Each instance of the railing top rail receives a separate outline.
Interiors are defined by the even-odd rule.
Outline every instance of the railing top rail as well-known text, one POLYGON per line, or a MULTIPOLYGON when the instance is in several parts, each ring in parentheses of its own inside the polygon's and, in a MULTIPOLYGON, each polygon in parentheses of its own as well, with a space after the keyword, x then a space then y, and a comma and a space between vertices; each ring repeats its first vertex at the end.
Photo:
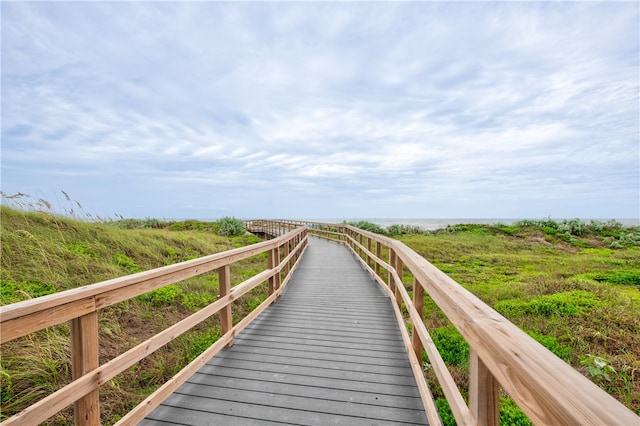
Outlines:
POLYGON ((344 223, 324 222, 312 220, 286 219, 246 219, 242 221, 246 223, 249 222, 257 222, 262 221, 266 222, 285 223, 290 223, 311 224, 318 224, 332 226, 348 226, 344 223))

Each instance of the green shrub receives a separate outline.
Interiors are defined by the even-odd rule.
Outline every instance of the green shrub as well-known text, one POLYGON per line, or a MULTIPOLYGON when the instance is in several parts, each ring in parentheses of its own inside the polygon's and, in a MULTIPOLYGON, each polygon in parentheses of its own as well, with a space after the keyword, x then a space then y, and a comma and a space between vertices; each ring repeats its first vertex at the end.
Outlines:
POLYGON ((187 294, 182 294, 182 299, 181 301, 182 305, 190 311, 195 312, 207 306, 218 299, 214 294, 202 293, 189 293, 187 294))
POLYGON ((246 231, 243 220, 238 219, 231 217, 224 217, 218 221, 218 227, 217 234, 223 236, 234 236, 243 235, 246 231))
POLYGON ((443 426, 456 426, 457 424, 447 400, 444 398, 439 398, 435 400, 435 404, 437 408, 440 418, 442 421, 443 426))
MULTIPOLYGON (((532 426, 532 423, 517 405, 511 398, 501 396, 499 405, 500 415, 499 424, 510 426, 532 426)), ((457 424, 454 417, 448 402, 445 398, 438 398, 434 401, 443 425, 444 426, 456 426, 457 424)))
POLYGON ((180 258, 176 249, 172 247, 165 247, 163 250, 162 254, 170 258, 172 262, 176 261, 180 258))
POLYGON ((583 290, 575 290, 571 291, 539 296, 529 300, 513 299, 503 300, 498 302, 494 305, 494 309, 505 315, 523 316, 526 315, 539 315, 548 317, 553 315, 562 316, 575 316, 580 315, 584 312, 585 308, 594 307, 600 304, 600 303, 594 294, 583 290))
POLYGON ((77 256, 85 257, 89 257, 93 258, 96 257, 96 253, 93 250, 88 244, 84 243, 79 243, 77 244, 73 244, 68 247, 71 253, 77 256))
POLYGON ((137 265, 133 259, 126 255, 121 253, 118 253, 113 256, 113 262, 117 265, 122 267, 130 273, 136 273, 141 271, 140 267, 137 265))
POLYGON ((215 327, 202 332, 194 332, 185 336, 186 354, 188 361, 190 362, 206 350, 221 337, 221 331, 215 327))
POLYGON ((0 280, 0 304, 4 305, 18 302, 24 300, 43 296, 55 293, 57 290, 54 284, 29 281, 22 281, 18 283, 12 281, 0 280))
POLYGON ((514 225, 518 227, 525 228, 537 228, 542 230, 546 229, 554 233, 556 233, 560 226, 559 223, 549 218, 545 219, 539 220, 524 219, 516 222, 514 225))
POLYGON ((532 331, 528 331, 527 333, 546 348, 560 358, 568 362, 571 354, 572 353, 572 349, 559 343, 553 336, 545 335, 532 331))
POLYGON ((409 234, 414 235, 422 235, 426 232, 421 227, 417 226, 409 225, 395 224, 386 228, 386 233, 390 235, 405 235, 409 234))
POLYGON ((532 423, 512 399, 500 396, 500 419, 499 423, 502 425, 517 426, 532 426, 532 423))
POLYGON ((506 234, 511 236, 516 234, 520 228, 517 226, 509 226, 502 224, 498 224, 497 227, 500 231, 506 234))
POLYGON ((122 218, 122 219, 115 221, 109 222, 112 224, 120 228, 129 229, 162 229, 167 227, 169 223, 164 221, 161 221, 155 218, 136 219, 132 218, 126 219, 122 218))
POLYGON ((469 365, 469 345, 458 331, 453 325, 448 325, 450 326, 441 327, 431 330, 430 333, 432 339, 445 363, 456 366, 465 367, 469 365))
POLYGON ((633 285, 640 286, 640 272, 624 270, 617 270, 615 271, 605 272, 591 273, 582 275, 586 278, 591 279, 595 281, 602 282, 608 282, 613 284, 626 285, 633 285))
POLYGON ((247 299, 247 308, 251 311, 252 311, 258 307, 268 296, 267 294, 259 294, 254 296, 247 299))
POLYGON ((160 306, 173 304, 174 300, 182 293, 181 289, 175 285, 172 284, 152 291, 148 293, 139 296, 139 299, 145 301, 150 302, 153 306, 160 307, 160 306))
POLYGON ((550 235, 560 234, 561 238, 570 243, 575 243, 569 236, 581 236, 591 234, 619 238, 622 228, 622 224, 614 220, 610 220, 606 222, 594 220, 591 220, 588 224, 578 218, 569 220, 565 219, 559 222, 548 218, 547 219, 537 220, 526 219, 518 221, 513 225, 522 228, 537 228, 550 235))
POLYGON ((380 226, 374 223, 364 220, 356 222, 342 222, 360 229, 378 234, 385 235, 386 231, 380 226))
POLYGON ((603 380, 610 382, 614 379, 611 377, 616 375, 616 370, 610 365, 609 361, 601 357, 587 354, 587 356, 582 358, 580 363, 587 368, 586 376, 598 380, 603 380))
POLYGON ((587 226, 584 222, 577 218, 570 220, 564 220, 561 222, 559 227, 560 231, 565 232, 572 235, 581 236, 586 232, 587 226))
POLYGON ((470 224, 456 224, 451 228, 456 229, 456 232, 462 232, 470 234, 483 235, 488 235, 492 233, 492 228, 490 225, 469 223, 470 224))
POLYGON ((614 252, 612 249, 608 248, 585 248, 579 252, 579 254, 584 255, 592 255, 602 257, 610 257, 614 252))
POLYGON ((634 246, 640 246, 640 231, 633 231, 631 232, 621 233, 617 241, 612 244, 613 248, 629 247, 634 246))

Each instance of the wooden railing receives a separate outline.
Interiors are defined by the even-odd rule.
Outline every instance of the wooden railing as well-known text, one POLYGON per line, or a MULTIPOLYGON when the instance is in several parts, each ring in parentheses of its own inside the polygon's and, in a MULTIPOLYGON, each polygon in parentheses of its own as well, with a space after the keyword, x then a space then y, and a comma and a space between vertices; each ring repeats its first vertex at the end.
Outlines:
MULTIPOLYGON (((622 404, 502 316, 411 249, 399 241, 346 225, 308 224, 309 233, 347 244, 364 265, 395 301, 398 315, 404 306, 412 324, 412 336, 406 340, 408 352, 413 352, 412 361, 418 382, 425 382, 420 360, 424 349, 457 423, 461 425, 498 425, 500 386, 508 393, 534 424, 547 425, 640 425, 640 418, 622 404), (469 401, 467 405, 439 353, 424 323, 423 303, 426 292, 470 345, 469 401), (412 299, 401 279, 406 271, 411 275, 412 299), (383 251, 388 259, 381 259, 383 251)), ((427 390, 422 394, 427 414, 432 425, 440 423, 427 390)))
POLYGON ((299 227, 307 227, 307 222, 302 221, 278 219, 276 220, 260 220, 248 220, 244 221, 245 226, 248 231, 267 235, 271 237, 276 237, 299 227))
POLYGON ((346 242, 345 224, 335 224, 319 222, 314 222, 295 220, 285 220, 281 219, 267 220, 257 219, 259 220, 248 220, 244 222, 248 231, 264 234, 271 236, 277 236, 292 229, 302 226, 308 229, 309 234, 336 241, 346 242))
POLYGON ((63 292, 0 307, 1 344, 48 327, 69 321, 71 332, 72 382, 3 422, 2 425, 36 425, 48 419, 73 403, 75 425, 100 425, 98 392, 101 386, 169 342, 215 314, 220 314, 222 336, 219 340, 118 422, 118 424, 135 424, 166 398, 221 349, 232 344, 234 336, 279 296, 290 277, 307 245, 307 228, 290 226, 284 234, 271 240, 232 250, 63 292), (98 310, 176 282, 214 270, 219 274, 219 299, 213 303, 104 364, 99 365, 99 341, 98 310), (236 325, 232 326, 231 303, 264 282, 268 282, 269 297, 236 325), (263 271, 232 288, 230 281, 230 264, 267 252, 267 263, 263 271))

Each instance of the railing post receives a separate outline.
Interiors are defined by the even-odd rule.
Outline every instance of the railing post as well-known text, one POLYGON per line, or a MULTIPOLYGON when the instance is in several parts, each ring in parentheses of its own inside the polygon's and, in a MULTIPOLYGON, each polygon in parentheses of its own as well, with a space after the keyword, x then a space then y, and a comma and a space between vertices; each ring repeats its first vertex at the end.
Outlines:
MULTIPOLYGON (((367 248, 369 252, 371 252, 372 246, 372 242, 371 238, 368 238, 367 241, 367 248)), ((367 265, 370 266, 371 266, 371 258, 369 254, 367 254, 367 265)))
MULTIPOLYGON (((218 269, 219 285, 220 298, 226 296, 230 293, 231 288, 230 283, 230 265, 226 265, 218 269)), ((221 329, 222 335, 226 334, 233 327, 231 305, 228 305, 220 310, 221 318, 221 329)), ((226 346, 230 348, 233 344, 233 338, 226 346)))
MULTIPOLYGON (((388 271, 388 285, 390 289, 394 294, 395 296, 396 290, 396 285, 394 280, 392 271, 388 271)), ((393 249, 389 248, 389 265, 393 268, 395 267, 396 259, 396 255, 393 249)))
POLYGON ((400 257, 396 255, 395 258, 395 264, 396 272, 399 278, 399 282, 394 288, 394 293, 397 305, 400 309, 402 306, 402 297, 400 292, 399 287, 403 285, 403 263, 400 257))
MULTIPOLYGON (((279 256, 279 247, 276 247, 268 251, 268 268, 273 269, 277 267, 280 261, 279 256)), ((280 273, 276 273, 276 274, 270 277, 268 281, 269 295, 273 294, 280 286, 280 273)))
MULTIPOLYGON (((376 257, 380 258, 381 254, 381 244, 378 240, 376 243, 376 253, 375 251, 376 257)), ((380 266, 376 261, 375 266, 375 272, 376 276, 380 277, 380 266)))
MULTIPOLYGON (((97 312, 93 312, 74 319, 70 321, 71 339, 72 379, 75 380, 95 369, 99 367, 98 319, 97 312)), ((100 425, 99 389, 96 389, 78 400, 74 404, 74 421, 75 425, 100 425)))
MULTIPOLYGON (((272 249, 268 251, 268 257, 267 261, 268 265, 268 269, 273 269, 275 266, 275 256, 274 249, 272 249)), ((273 294, 273 293, 275 289, 275 276, 271 276, 268 281, 268 289, 269 295, 273 294)))
POLYGON ((499 385, 498 383, 477 354, 473 347, 470 351, 469 393, 469 402, 471 413, 475 416, 478 426, 499 426, 499 385))
MULTIPOLYGON (((281 246, 277 246, 279 247, 276 247, 276 254, 277 266, 281 264, 284 258, 283 254, 283 250, 281 250, 281 246)), ((280 270, 276 275, 276 284, 275 289, 278 290, 283 280, 283 270, 280 270)))
MULTIPOLYGON (((424 289, 420 282, 414 277, 413 282, 413 303, 414 307, 422 320, 424 320, 424 289)), ((415 327, 415 325, 412 329, 412 347, 415 354, 418 359, 422 363, 422 356, 423 346, 415 327)))
MULTIPOLYGON (((291 250, 291 240, 287 240, 285 244, 284 256, 286 259, 289 255, 291 250)), ((288 260, 284 268, 285 276, 285 277, 289 275, 291 260, 288 260)))

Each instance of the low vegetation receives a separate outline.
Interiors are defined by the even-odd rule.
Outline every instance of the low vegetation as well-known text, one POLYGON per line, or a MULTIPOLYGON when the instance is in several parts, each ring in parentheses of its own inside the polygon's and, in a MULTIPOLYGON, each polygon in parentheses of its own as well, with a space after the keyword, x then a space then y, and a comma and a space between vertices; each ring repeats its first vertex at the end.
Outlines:
MULTIPOLYGON (((41 203, 38 209, 22 210, 0 205, 1 239, 0 303, 4 305, 41 296, 258 242, 258 237, 240 231, 241 221, 231 218, 215 222, 179 221, 165 222, 153 220, 88 220, 77 217, 63 218, 41 203)), ((113 306, 99 312, 100 338, 100 362, 104 363, 176 322, 216 300, 218 296, 218 276, 213 272, 178 283, 170 285, 113 306)), ((70 382, 69 328, 66 323, 3 344, 0 371, 1 421, 70 382)), ((219 319, 215 316, 191 332, 182 336, 100 388, 102 424, 112 424, 220 337, 219 319)), ((266 255, 258 255, 231 267, 232 284, 238 283, 266 267, 266 255)), ((234 319, 242 317, 267 297, 267 289, 264 285, 233 304, 234 319)), ((72 417, 70 408, 51 419, 48 424, 71 424, 72 417)))
MULTIPOLYGON (((397 237, 575 368, 636 413, 640 414, 640 277, 640 228, 625 228, 616 222, 592 222, 588 224, 578 221, 543 221, 522 221, 512 225, 456 225, 428 234, 404 234, 397 237)), ((468 345, 431 299, 427 297, 425 318, 432 336, 460 389, 468 389, 468 345)), ((531 424, 504 394, 501 406, 501 424, 531 424)), ((433 381, 432 388, 446 424, 455 425, 440 389, 433 381)), ((425 358, 429 378, 433 378, 425 358)))

